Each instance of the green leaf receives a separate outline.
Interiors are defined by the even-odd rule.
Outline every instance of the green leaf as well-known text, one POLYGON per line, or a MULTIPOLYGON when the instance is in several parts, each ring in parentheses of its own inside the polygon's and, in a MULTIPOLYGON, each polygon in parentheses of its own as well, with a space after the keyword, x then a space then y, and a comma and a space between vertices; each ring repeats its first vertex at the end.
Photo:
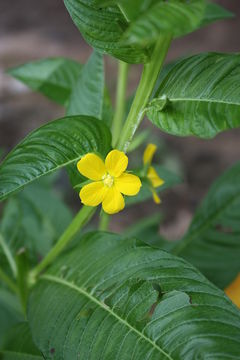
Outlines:
POLYGON ((227 171, 219 178, 215 181, 199 209, 197 211, 193 219, 190 227, 187 233, 173 252, 185 258, 197 267, 214 283, 221 288, 226 287, 236 276, 240 270, 240 241, 239 237, 240 231, 240 162, 227 171))
POLYGON ((0 287, 0 347, 2 347, 3 343, 4 337, 9 329, 18 322, 23 320, 23 315, 21 312, 21 307, 18 298, 7 290, 3 288, 0 287))
POLYGON ((158 248, 170 251, 174 247, 174 242, 165 240, 160 234, 159 231, 161 220, 162 222, 163 214, 157 213, 147 217, 143 218, 126 229, 123 233, 123 237, 134 238, 132 237, 139 239, 145 243, 151 246, 151 247, 158 248))
POLYGON ((160 85, 154 98, 147 108, 147 115, 152 122, 162 130, 173 135, 184 136, 194 135, 204 138, 212 138, 218 133, 225 130, 240 127, 240 89, 239 85, 240 77, 240 54, 233 54, 206 53, 197 55, 179 61, 161 73, 160 85))
POLYGON ((6 336, 4 345, 3 349, 0 353, 2 355, 1 360, 38 360, 44 359, 39 350, 38 350, 33 342, 29 326, 27 322, 22 322, 13 327, 6 336))
POLYGON ((135 46, 127 44, 121 39, 128 25, 128 22, 120 10, 117 6, 109 7, 104 7, 91 0, 64 0, 65 5, 74 22, 87 42, 94 48, 103 53, 106 53, 124 61, 130 63, 146 63, 149 59, 149 50, 137 45, 135 46))
POLYGON ((72 60, 64 58, 50 58, 28 63, 8 70, 9 74, 22 82, 32 89, 41 93, 50 99, 64 106, 70 95, 72 87, 74 86, 78 77, 81 72, 82 68, 81 64, 72 60))
POLYGON ((234 17, 233 13, 225 9, 219 5, 214 3, 207 3, 207 4, 204 16, 201 23, 201 27, 217 21, 220 20, 232 18, 234 17))
MULTIPOLYGON (((44 185, 42 180, 26 187, 23 192, 13 197, 9 200, 4 208, 2 219, 0 225, 0 233, 13 259, 21 248, 26 248, 32 264, 37 264, 41 258, 45 255, 67 227, 71 221, 72 215, 70 211, 56 193, 49 187, 44 185)), ((8 265, 4 253, 0 245, 0 252, 1 262, 5 270, 8 265)))
POLYGON ((173 37, 177 37, 193 31, 199 27, 204 15, 206 7, 206 0, 191 0, 187 2, 182 2, 178 0, 171 0, 169 1, 160 1, 153 5, 133 22, 129 26, 124 35, 124 39, 131 44, 141 44, 143 45, 155 42, 158 39, 159 35, 165 32, 173 34, 173 37))
POLYGON ((29 135, 18 145, 13 149, 5 159, 0 166, 0 200, 4 199, 15 192, 19 191, 25 186, 45 175, 49 174, 66 166, 75 163, 85 154, 91 152, 98 152, 104 156, 109 150, 111 146, 111 135, 109 129, 100 121, 88 116, 74 116, 72 117, 67 117, 53 121, 45 125, 34 131, 29 135))
POLYGON ((92 116, 100 120, 102 119, 103 111, 104 85, 104 71, 103 56, 96 52, 93 53, 88 61, 84 66, 73 89, 68 103, 67 110, 67 115, 87 115, 92 116))
MULTIPOLYGON (((177 175, 173 173, 163 166, 154 165, 154 167, 160 177, 164 180, 164 184, 158 188, 155 189, 158 194, 161 192, 182 182, 181 178, 177 175)), ((127 206, 135 205, 135 204, 148 200, 152 198, 152 193, 147 183, 143 182, 140 191, 137 196, 131 197, 126 197, 125 201, 127 206)))
POLYGON ((51 357, 51 349, 55 349, 54 357, 59 360, 84 360, 89 358, 102 360, 121 359, 141 360, 146 359, 190 360, 195 359, 230 359, 239 357, 240 337, 240 312, 223 293, 187 262, 164 251, 151 248, 133 239, 122 239, 117 235, 106 233, 95 233, 84 236, 78 246, 60 259, 46 274, 40 277, 38 285, 34 288, 30 296, 28 317, 34 341, 47 359, 51 357))

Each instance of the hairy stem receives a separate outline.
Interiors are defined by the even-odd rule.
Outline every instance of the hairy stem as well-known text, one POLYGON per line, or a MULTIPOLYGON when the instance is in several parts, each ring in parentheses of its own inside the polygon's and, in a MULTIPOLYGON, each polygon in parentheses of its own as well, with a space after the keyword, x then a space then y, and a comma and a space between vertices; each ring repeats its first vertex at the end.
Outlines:
POLYGON ((9 289, 15 293, 18 293, 18 289, 17 287, 10 277, 0 268, 0 281, 1 281, 7 285, 9 289))
POLYGON ((143 118, 144 114, 145 108, 150 98, 154 88, 157 79, 167 54, 171 41, 172 36, 168 35, 160 36, 154 48, 150 62, 144 65, 142 76, 132 105, 127 119, 117 146, 118 149, 126 152, 135 133, 143 118))
POLYGON ((82 208, 75 217, 71 223, 59 239, 55 245, 50 251, 40 264, 39 263, 31 273, 30 279, 33 280, 50 264, 54 261, 59 254, 63 251, 70 242, 75 234, 90 220, 96 210, 97 209, 93 207, 83 206, 82 208))
POLYGON ((128 64, 122 61, 118 61, 118 81, 117 85, 116 102, 116 109, 112 127, 112 143, 113 147, 115 147, 121 132, 124 117, 125 109, 125 102, 127 83, 128 74, 129 66, 128 64))

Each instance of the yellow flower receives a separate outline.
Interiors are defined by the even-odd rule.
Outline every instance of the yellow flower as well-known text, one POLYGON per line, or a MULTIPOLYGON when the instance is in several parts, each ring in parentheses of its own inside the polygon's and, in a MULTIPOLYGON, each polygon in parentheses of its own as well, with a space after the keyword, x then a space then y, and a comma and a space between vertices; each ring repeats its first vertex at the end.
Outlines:
POLYGON ((101 202, 104 211, 109 214, 113 214, 119 212, 124 208, 125 204, 123 195, 134 196, 140 191, 141 183, 139 177, 125 172, 128 165, 128 157, 122 152, 118 150, 113 150, 108 153, 104 163, 99 156, 93 153, 90 153, 81 158, 77 165, 77 167, 80 173, 94 182, 84 186, 81 190, 79 195, 83 204, 90 206, 98 206, 101 202))
POLYGON ((232 283, 228 286, 225 290, 226 295, 230 298, 235 305, 240 308, 240 273, 239 273, 232 283))
POLYGON ((151 190, 153 195, 154 202, 158 204, 161 202, 161 201, 155 189, 156 188, 164 184, 164 180, 161 179, 158 175, 156 171, 152 165, 151 167, 152 160, 157 148, 156 145, 152 144, 148 144, 144 152, 143 158, 143 162, 146 167, 147 165, 147 177, 149 180, 152 186, 151 190))

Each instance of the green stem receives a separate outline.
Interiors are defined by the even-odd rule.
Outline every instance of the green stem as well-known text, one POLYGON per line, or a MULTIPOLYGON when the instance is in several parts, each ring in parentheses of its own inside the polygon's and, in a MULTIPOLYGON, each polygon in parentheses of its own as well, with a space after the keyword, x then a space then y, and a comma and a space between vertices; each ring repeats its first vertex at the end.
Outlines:
POLYGON ((34 280, 48 265, 52 263, 55 259, 66 247, 70 242, 75 234, 90 220, 96 210, 97 209, 93 207, 83 206, 82 208, 62 235, 54 246, 47 255, 42 261, 42 262, 35 267, 31 273, 30 280, 34 280))
POLYGON ((11 290, 15 293, 18 293, 18 289, 14 282, 10 279, 8 275, 0 268, 0 280, 6 284, 9 288, 11 290))
POLYGON ((103 211, 102 211, 100 215, 100 219, 99 230, 102 231, 107 231, 109 226, 110 218, 110 216, 103 211))
POLYGON ((126 152, 135 133, 143 118, 146 106, 150 98, 160 71, 164 62, 166 56, 170 45, 172 36, 168 35, 160 36, 154 48, 150 62, 144 65, 142 76, 139 85, 132 105, 127 119, 117 146, 118 149, 126 152))
POLYGON ((16 260, 17 266, 17 280, 19 297, 21 302, 22 308, 25 315, 26 317, 27 302, 29 290, 28 278, 29 268, 29 260, 25 248, 21 248, 17 254, 16 260))
POLYGON ((118 81, 117 85, 116 102, 116 109, 112 127, 112 141, 113 147, 116 146, 120 133, 122 129, 122 126, 125 113, 125 102, 127 83, 128 74, 129 66, 128 64, 122 61, 119 61, 118 64, 119 64, 118 69, 118 81))
POLYGON ((0 246, 1 246, 6 257, 8 261, 10 267, 12 271, 14 277, 16 277, 17 273, 17 269, 15 261, 8 246, 7 245, 2 235, 0 233, 0 246))

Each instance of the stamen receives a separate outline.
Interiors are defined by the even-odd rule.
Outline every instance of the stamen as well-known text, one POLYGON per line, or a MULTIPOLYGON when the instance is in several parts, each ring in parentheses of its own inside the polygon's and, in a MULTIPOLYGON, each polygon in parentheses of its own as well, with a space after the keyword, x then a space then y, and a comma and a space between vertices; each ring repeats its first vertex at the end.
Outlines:
POLYGON ((105 174, 107 175, 104 175, 103 180, 104 185, 108 187, 112 187, 114 182, 114 178, 109 174, 105 174))

